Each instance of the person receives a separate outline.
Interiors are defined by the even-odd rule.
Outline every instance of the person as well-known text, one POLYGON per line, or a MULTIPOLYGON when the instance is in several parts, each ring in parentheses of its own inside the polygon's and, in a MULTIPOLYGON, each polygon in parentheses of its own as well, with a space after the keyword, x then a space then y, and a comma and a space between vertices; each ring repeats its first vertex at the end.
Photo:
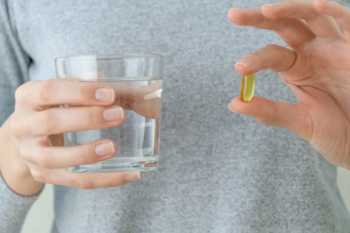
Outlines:
POLYGON ((12 233, 19 232, 26 214, 45 184, 55 184, 55 216, 52 232, 58 233, 193 232, 231 233, 236 232, 279 232, 342 233, 349 232, 349 215, 341 198, 336 183, 336 166, 350 168, 349 85, 350 65, 350 11, 336 2, 323 0, 307 1, 289 1, 270 4, 268 0, 169 1, 146 1, 78 0, 74 1, 22 0, 0 0, 1 99, 0 168, 3 178, 0 184, 0 232, 12 233), (101 54, 120 53, 125 51, 157 51, 166 53, 161 142, 161 165, 158 171, 143 175, 136 173, 71 174, 64 169, 75 165, 92 163, 110 158, 118 146, 112 144, 107 139, 76 147, 64 148, 59 137, 64 132, 121 125, 124 110, 117 106, 111 106, 115 93, 109 88, 84 87, 78 82, 55 79, 54 58, 79 54, 101 54), (281 80, 270 72, 259 72, 257 95, 270 98, 255 97, 251 103, 245 103, 236 98, 229 103, 229 110, 242 114, 231 114, 226 107, 228 100, 238 92, 239 76, 258 72, 268 68, 280 74, 281 80), (225 15, 232 4, 236 7, 229 11, 229 20, 235 24, 270 30, 277 33, 287 44, 282 43, 274 34, 231 26, 225 15), (61 104, 74 104, 79 107, 72 109, 57 108, 61 104), (239 60, 234 67, 241 75, 233 75, 232 60, 239 60))

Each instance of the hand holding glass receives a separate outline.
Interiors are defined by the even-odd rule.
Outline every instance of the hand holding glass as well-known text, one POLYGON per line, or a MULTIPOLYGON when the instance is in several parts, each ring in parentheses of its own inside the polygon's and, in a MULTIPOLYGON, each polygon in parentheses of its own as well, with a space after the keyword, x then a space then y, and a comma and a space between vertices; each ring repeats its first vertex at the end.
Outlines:
MULTIPOLYGON (((125 122, 119 128, 112 128, 79 132, 70 132, 65 134, 65 146, 72 146, 86 143, 101 139, 109 139, 113 141, 117 149, 117 153, 112 159, 89 165, 83 165, 72 168, 73 172, 139 171, 150 171, 158 168, 159 152, 159 143, 162 85, 161 75, 162 69, 161 56, 154 54, 130 54, 122 56, 112 57, 84 56, 61 58, 56 59, 56 70, 58 78, 72 79, 76 79, 82 82, 94 82, 103 87, 112 87, 115 91, 115 100, 113 105, 123 107, 125 122)), ((75 106, 62 106, 69 108, 75 106)))

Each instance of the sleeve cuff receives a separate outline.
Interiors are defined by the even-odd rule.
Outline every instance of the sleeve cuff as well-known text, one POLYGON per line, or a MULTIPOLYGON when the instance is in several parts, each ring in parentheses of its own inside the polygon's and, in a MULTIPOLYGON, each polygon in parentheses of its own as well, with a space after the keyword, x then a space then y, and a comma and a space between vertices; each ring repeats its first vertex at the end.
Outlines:
POLYGON ((41 190, 34 194, 30 195, 24 195, 17 192, 11 188, 3 177, 0 171, 0 196, 3 193, 7 193, 8 196, 14 196, 14 198, 21 199, 25 199, 29 200, 34 199, 34 201, 38 198, 44 189, 44 186, 41 190))
POLYGON ((12 190, 0 174, 0 228, 0 232, 18 232, 21 228, 25 218, 30 208, 40 195, 41 191, 34 195, 28 196, 24 196, 17 193, 12 190))

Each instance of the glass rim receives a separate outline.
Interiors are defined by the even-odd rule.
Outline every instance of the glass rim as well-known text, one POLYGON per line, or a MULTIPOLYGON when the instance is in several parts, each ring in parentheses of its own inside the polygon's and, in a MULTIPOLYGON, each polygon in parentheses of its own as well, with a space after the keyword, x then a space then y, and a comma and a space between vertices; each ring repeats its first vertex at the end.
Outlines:
MULTIPOLYGON (((86 62, 94 61, 98 63, 99 61, 103 63, 104 62, 112 62, 110 63, 121 61, 125 59, 131 58, 140 59, 150 59, 149 63, 154 63, 160 70, 156 74, 152 74, 152 76, 145 76, 142 80, 162 80, 163 62, 162 58, 166 56, 159 53, 151 52, 132 52, 130 53, 124 53, 113 55, 84 54, 80 55, 64 56, 60 57, 56 57, 54 61, 56 69, 56 76, 61 79, 67 77, 62 77, 58 75, 57 70, 60 66, 71 63, 79 63, 83 64, 86 62)), ((104 77, 98 80, 103 81, 124 80, 134 80, 138 75, 134 76, 127 76, 129 77, 122 76, 117 79, 114 75, 113 78, 108 77, 104 77)), ((84 80, 87 81, 89 80, 84 80)))
POLYGON ((98 55, 94 54, 78 55, 67 56, 57 57, 55 59, 56 62, 60 61, 73 60, 79 60, 90 59, 95 56, 96 60, 120 60, 126 58, 152 58, 161 59, 165 57, 163 54, 154 52, 146 53, 140 53, 135 52, 131 53, 125 53, 113 55, 98 55))

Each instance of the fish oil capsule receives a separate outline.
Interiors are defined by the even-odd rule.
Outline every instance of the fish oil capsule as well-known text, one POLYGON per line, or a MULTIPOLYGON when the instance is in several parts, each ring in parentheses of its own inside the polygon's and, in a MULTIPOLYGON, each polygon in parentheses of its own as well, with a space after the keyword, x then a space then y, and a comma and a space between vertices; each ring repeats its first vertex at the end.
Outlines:
POLYGON ((251 75, 246 75, 241 79, 240 96, 241 100, 245 102, 251 102, 254 96, 255 88, 255 74, 249 74, 251 75))

